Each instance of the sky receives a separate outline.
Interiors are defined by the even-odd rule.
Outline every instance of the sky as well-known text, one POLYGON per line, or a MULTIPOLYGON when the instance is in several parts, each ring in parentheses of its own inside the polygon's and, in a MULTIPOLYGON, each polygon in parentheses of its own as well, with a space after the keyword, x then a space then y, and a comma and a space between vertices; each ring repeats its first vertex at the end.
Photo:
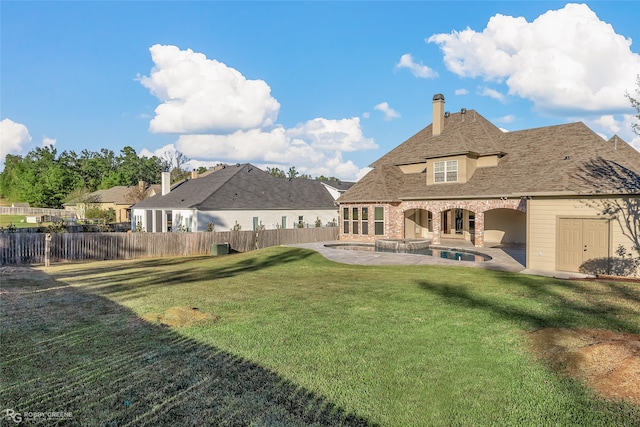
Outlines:
POLYGON ((99 151, 104 148, 118 152, 129 145, 140 155, 152 156, 177 150, 190 159, 187 168, 249 162, 261 168, 295 166, 299 173, 357 181, 374 161, 431 123, 433 95, 444 94, 446 111, 473 109, 506 132, 579 121, 607 139, 616 134, 640 151, 640 138, 631 131, 635 113, 624 93, 639 99, 637 77, 640 73, 640 1, 593 1, 574 3, 549 1, 297 2, 131 1, 1 1, 0 13, 0 170, 7 154, 24 155, 38 146, 52 146, 58 151, 99 151))

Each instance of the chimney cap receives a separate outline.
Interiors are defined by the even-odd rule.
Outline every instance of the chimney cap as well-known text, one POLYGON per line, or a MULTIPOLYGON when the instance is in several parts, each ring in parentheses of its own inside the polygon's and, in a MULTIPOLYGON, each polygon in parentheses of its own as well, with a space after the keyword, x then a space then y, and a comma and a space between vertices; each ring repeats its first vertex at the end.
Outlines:
POLYGON ((444 101, 445 99, 443 94, 435 94, 433 97, 433 101, 437 101, 441 100, 444 101))

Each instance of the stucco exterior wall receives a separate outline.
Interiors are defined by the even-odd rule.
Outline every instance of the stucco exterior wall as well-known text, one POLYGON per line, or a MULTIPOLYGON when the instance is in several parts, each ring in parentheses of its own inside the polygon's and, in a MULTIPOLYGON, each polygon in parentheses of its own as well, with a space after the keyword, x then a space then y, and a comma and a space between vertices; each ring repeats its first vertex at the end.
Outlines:
POLYGON ((496 209, 485 212, 485 242, 500 243, 526 243, 526 215, 524 212, 511 209, 496 209))
MULTIPOLYGON (((557 228, 558 218, 611 218, 602 214, 601 202, 603 198, 580 199, 536 198, 529 201, 527 213, 527 268, 551 271, 556 271, 557 228)), ((620 244, 630 253, 634 253, 631 240, 623 235, 623 231, 619 223, 614 218, 610 223, 610 238, 611 256, 615 256, 615 251, 620 244)))

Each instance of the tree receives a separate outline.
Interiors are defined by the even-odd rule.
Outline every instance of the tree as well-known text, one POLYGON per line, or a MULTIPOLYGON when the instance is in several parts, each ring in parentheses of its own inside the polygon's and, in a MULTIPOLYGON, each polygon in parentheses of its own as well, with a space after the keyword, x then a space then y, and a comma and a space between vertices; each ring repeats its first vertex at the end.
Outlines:
POLYGON ((131 186, 127 191, 125 195, 126 201, 132 204, 135 204, 143 200, 147 197, 147 191, 146 187, 143 182, 142 184, 131 186))
POLYGON ((173 183, 185 178, 188 174, 188 171, 183 166, 191 160, 183 153, 177 150, 168 150, 163 153, 161 160, 162 164, 164 170, 170 171, 171 175, 171 182, 173 183))
POLYGON ((266 169, 267 173, 271 175, 276 177, 283 178, 285 177, 285 172, 280 169, 276 167, 272 168, 268 167, 266 169))
POLYGON ((639 123, 632 124, 632 128, 635 133, 640 136, 640 75, 636 75, 636 84, 637 86, 635 90, 636 96, 635 98, 631 96, 628 92, 624 95, 629 99, 632 107, 636 110, 635 116, 639 123))
POLYGON ((287 176, 290 179, 294 179, 298 177, 299 173, 296 169, 295 166, 291 166, 288 171, 287 176))

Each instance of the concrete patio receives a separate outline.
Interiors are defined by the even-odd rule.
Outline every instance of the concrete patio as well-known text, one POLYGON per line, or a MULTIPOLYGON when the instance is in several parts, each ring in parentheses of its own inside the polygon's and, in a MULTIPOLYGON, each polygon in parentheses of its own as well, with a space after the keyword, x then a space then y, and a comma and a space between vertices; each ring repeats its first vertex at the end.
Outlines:
POLYGON ((446 240, 436 247, 443 249, 457 249, 463 251, 472 251, 490 256, 492 260, 479 262, 451 260, 427 255, 405 253, 383 252, 376 252, 372 250, 357 250, 338 247, 342 245, 356 245, 356 242, 336 241, 319 242, 290 245, 296 247, 302 247, 316 251, 328 259, 340 263, 364 265, 436 265, 459 266, 478 268, 567 279, 593 277, 585 274, 568 272, 532 270, 525 268, 526 256, 525 248, 521 246, 488 247, 476 248, 469 242, 457 240, 446 240))

